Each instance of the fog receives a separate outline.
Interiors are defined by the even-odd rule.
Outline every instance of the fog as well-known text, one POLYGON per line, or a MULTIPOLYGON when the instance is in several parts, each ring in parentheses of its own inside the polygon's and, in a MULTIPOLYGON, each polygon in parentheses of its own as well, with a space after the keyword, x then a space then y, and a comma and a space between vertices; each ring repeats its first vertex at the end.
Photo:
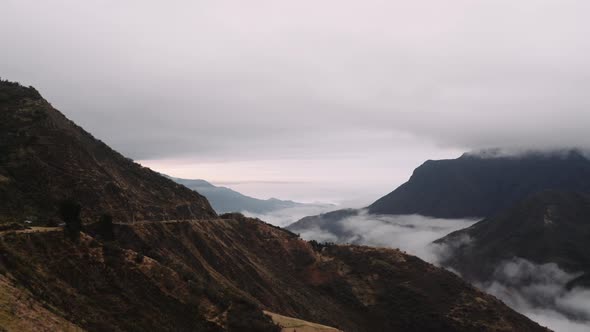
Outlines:
POLYGON ((566 284, 580 274, 565 272, 553 263, 539 265, 520 258, 515 258, 512 260, 500 263, 490 281, 475 284, 481 289, 501 299, 507 304, 516 310, 543 325, 547 326, 556 331, 571 332, 586 332, 590 330, 590 289, 576 287, 570 290, 566 289, 566 284))
MULTIPOLYGON (((581 332, 590 330, 590 290, 577 287, 567 291, 566 284, 581 274, 566 272, 553 263, 540 265, 515 257, 514 259, 500 263, 488 281, 474 281, 475 286, 497 297, 514 309, 541 324, 559 332, 581 332)), ((311 228, 300 231, 301 237, 307 240, 315 240, 321 242, 347 243, 373 246, 397 248, 437 265, 446 260, 460 242, 474 241, 468 237, 461 238, 451 246, 434 244, 432 242, 452 232, 472 225, 477 220, 447 219, 430 218, 416 215, 382 216, 368 214, 364 212, 357 216, 346 218, 328 226, 311 228)), ((448 269, 455 273, 460 274, 456 271, 448 269)))
POLYGON ((590 72, 589 2, 581 0, 382 1, 286 1, 256 0, 249 3, 232 1, 145 1, 3 0, 0 16, 0 39, 2 43, 1 77, 37 87, 53 104, 72 119, 123 154, 173 176, 217 181, 262 180, 305 181, 349 184, 343 192, 362 186, 376 198, 403 182, 417 165, 427 159, 456 157, 462 151, 494 147, 543 149, 588 146, 590 72), (225 164, 226 171, 219 173, 216 167, 204 175, 201 170, 212 164, 225 164), (242 161, 260 172, 247 177, 242 161), (191 164, 192 171, 176 169, 179 163, 191 164), (157 168, 163 160, 175 164, 157 168))
POLYGON ((248 211, 241 211, 242 214, 249 217, 258 218, 268 223, 281 227, 287 226, 306 216, 315 215, 330 211, 334 209, 334 205, 310 204, 311 205, 281 209, 263 214, 255 213, 248 211))
POLYGON ((401 215, 397 216, 375 215, 368 214, 365 210, 357 216, 349 217, 338 221, 338 228, 335 224, 322 228, 317 227, 301 231, 300 235, 303 239, 324 242, 328 242, 358 244, 381 247, 398 248, 432 263, 437 263, 440 257, 447 252, 447 248, 436 245, 431 245, 432 242, 454 231, 470 226, 478 220, 470 219, 445 219, 431 218, 418 215, 401 215))
MULTIPOLYGON (((38 86, 60 109, 135 159, 154 159, 198 154, 207 158, 244 158, 308 154, 300 149, 316 142, 315 151, 344 153, 349 147, 337 138, 361 137, 355 150, 371 135, 394 136, 401 132, 445 146, 473 149, 492 147, 524 147, 537 148, 588 145, 586 129, 590 123, 589 102, 586 91, 590 85, 590 42, 587 37, 589 2, 581 0, 510 0, 391 1, 311 1, 283 2, 258 0, 251 4, 232 1, 115 1, 83 2, 72 0, 5 0, 3 6, 0 28, 3 51, 0 74, 7 78, 38 86), (546 135, 547 130, 560 131, 560 135, 546 135)), ((388 150, 384 141, 378 147, 388 150)))

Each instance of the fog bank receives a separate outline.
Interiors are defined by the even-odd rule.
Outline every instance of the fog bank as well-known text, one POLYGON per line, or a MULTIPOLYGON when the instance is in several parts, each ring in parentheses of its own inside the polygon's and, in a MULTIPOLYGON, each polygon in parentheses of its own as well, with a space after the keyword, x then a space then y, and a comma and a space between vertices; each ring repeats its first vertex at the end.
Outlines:
MULTIPOLYGON (((590 332, 590 289, 575 287, 569 291, 566 287, 567 283, 577 277, 581 273, 566 272, 554 263, 544 264, 536 264, 521 258, 516 258, 500 263, 489 280, 474 282, 475 286, 495 296, 517 311, 537 322, 557 332, 590 332)), ((398 248, 436 265, 446 260, 461 243, 473 241, 470 237, 465 237, 450 245, 446 244, 440 245, 431 242, 452 232, 472 225, 477 220, 447 219, 438 219, 415 215, 384 216, 361 213, 360 215, 346 218, 324 227, 313 227, 300 231, 301 237, 307 240, 398 248)))

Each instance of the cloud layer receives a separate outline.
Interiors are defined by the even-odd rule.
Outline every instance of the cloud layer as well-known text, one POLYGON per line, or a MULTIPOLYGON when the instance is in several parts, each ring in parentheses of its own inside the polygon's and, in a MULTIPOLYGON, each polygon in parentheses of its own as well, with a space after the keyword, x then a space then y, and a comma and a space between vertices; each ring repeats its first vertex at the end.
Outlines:
POLYGON ((327 212, 333 210, 335 206, 331 205, 311 204, 309 205, 282 209, 263 214, 254 213, 247 211, 241 211, 241 213, 249 217, 258 218, 268 223, 281 227, 285 227, 304 217, 311 215, 315 215, 327 212))
POLYGON ((431 218, 418 215, 401 215, 397 216, 375 215, 368 214, 363 211, 359 215, 346 218, 336 222, 338 225, 332 224, 324 228, 314 227, 301 231, 300 235, 303 239, 324 242, 328 242, 358 244, 381 247, 398 248, 432 263, 437 263, 440 257, 448 252, 448 248, 430 244, 434 241, 454 231, 470 226, 478 220, 467 219, 445 219, 431 218))
POLYGON ((590 324, 590 289, 576 287, 568 291, 566 284, 579 275, 566 272, 553 263, 539 265, 520 258, 515 258, 509 261, 502 262, 496 269, 490 281, 477 284, 479 288, 501 299, 511 307, 532 319, 559 332, 581 332, 588 331, 590 324))
MULTIPOLYGON (((587 331, 590 324, 590 289, 575 287, 569 290, 566 285, 581 274, 566 272, 553 263, 539 265, 521 258, 516 257, 509 261, 502 262, 497 266, 493 275, 486 281, 475 282, 475 286, 497 297, 516 310, 541 324, 559 332, 578 332, 587 331)), ((437 265, 453 253, 454 248, 443 245, 432 244, 432 242, 456 230, 468 227, 473 224, 475 220, 454 220, 429 218, 417 215, 379 216, 362 213, 360 215, 340 220, 337 226, 333 224, 328 227, 312 227, 299 232, 302 238, 322 242, 348 243, 398 248, 437 265)), ((460 241, 473 241, 466 237, 460 241)))
POLYGON ((89 3, 70 0, 43 2, 28 0, 7 0, 3 7, 0 32, 3 43, 3 60, 0 64, 1 76, 35 85, 72 118, 135 159, 154 159, 193 155, 213 159, 328 155, 373 149, 384 155, 403 145, 397 142, 400 135, 409 135, 418 141, 462 149, 494 147, 552 147, 588 145, 590 66, 590 41, 587 37, 589 2, 580 0, 472 1, 465 0, 396 2, 388 1, 257 1, 243 5, 232 1, 128 1, 124 3, 111 0, 89 3))
MULTIPOLYGON (((258 0, 246 3, 231 1, 145 1, 5 0, 0 15, 0 39, 2 43, 1 77, 36 86, 57 108, 120 152, 162 172, 183 178, 205 178, 212 181, 275 180, 321 182, 326 186, 344 184, 345 199, 366 200, 348 193, 357 188, 375 199, 406 180, 413 169, 426 159, 457 157, 462 151, 492 147, 544 149, 575 146, 588 147, 590 67, 590 41, 587 37, 590 2, 581 0, 388 1, 286 1, 258 0), (190 165, 190 170, 178 170, 181 164, 190 165)), ((268 191, 255 188, 247 194, 268 197, 268 191)), ((294 188, 283 198, 316 199, 293 194, 294 188)), ((330 199, 328 191, 318 195, 330 199)), ((310 185, 308 192, 321 190, 310 185)))

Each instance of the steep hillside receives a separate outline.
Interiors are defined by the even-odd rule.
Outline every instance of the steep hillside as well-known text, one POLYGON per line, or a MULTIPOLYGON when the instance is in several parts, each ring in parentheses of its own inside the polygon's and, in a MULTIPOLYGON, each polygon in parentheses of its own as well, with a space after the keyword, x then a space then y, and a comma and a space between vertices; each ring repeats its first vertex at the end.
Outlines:
POLYGON ((175 222, 149 222, 115 225, 115 242, 105 244, 96 238, 91 225, 78 244, 66 241, 61 231, 0 234, 0 272, 16 287, 32 294, 34 298, 55 316, 91 331, 131 331, 154 330, 165 331, 274 330, 263 310, 348 331, 543 331, 541 327, 510 309, 494 298, 472 287, 453 274, 395 250, 353 246, 315 246, 298 238, 293 234, 256 220, 228 214, 224 219, 175 222))
POLYGON ((0 331, 61 331, 82 332, 84 330, 55 313, 46 308, 43 303, 39 301, 27 290, 14 285, 12 280, 3 275, 0 275, 0 331))
POLYGON ((307 206, 305 204, 298 203, 293 201, 281 200, 274 198, 264 200, 251 197, 244 195, 229 188, 215 186, 204 180, 197 179, 195 180, 176 178, 170 178, 174 181, 198 192, 206 197, 214 209, 217 213, 240 212, 248 211, 252 213, 261 214, 270 212, 282 209, 307 206))
MULTIPOLYGON (((453 248, 453 252, 443 263, 459 271, 468 279, 485 280, 499 262, 516 257, 523 258, 538 264, 548 263, 552 262, 571 272, 585 272, 590 275, 590 204, 590 194, 552 191, 545 191, 530 196, 499 215, 481 221, 468 228, 453 233, 435 242, 453 248)), ((581 277, 580 282, 585 280, 581 277)))
POLYGON ((485 217, 491 216, 509 207, 531 194, 548 189, 556 190, 590 192, 590 161, 581 154, 573 150, 568 152, 551 154, 531 153, 519 156, 495 156, 483 157, 476 155, 466 154, 457 159, 447 160, 428 161, 416 169, 410 179, 391 193, 381 198, 367 208, 371 214, 417 214, 442 218, 485 217))
POLYGON ((124 157, 70 121, 43 99, 35 89, 23 87, 15 83, 0 81, 0 219, 31 219, 42 223, 55 217, 59 200, 74 198, 85 207, 84 219, 94 220, 101 213, 111 213, 117 221, 181 219, 187 218, 214 217, 215 213, 204 197, 124 157))
MULTIPOLYGON (((540 326, 512 310, 493 297, 475 289, 453 274, 396 250, 351 246, 327 246, 303 241, 294 234, 258 220, 232 214, 217 217, 205 198, 193 191, 123 157, 68 120, 40 97, 36 90, 13 83, 0 82, 0 218, 4 221, 17 218, 36 219, 37 224, 54 218, 61 199, 72 198, 82 203, 82 214, 87 222, 80 236, 66 236, 62 227, 25 227, 21 224, 0 229, 0 330, 19 331, 25 330, 152 331, 276 331, 280 329, 264 311, 348 331, 545 331, 540 326), (116 224, 111 228, 109 222, 89 223, 101 213, 113 214, 116 224)), ((69 227, 67 234, 71 235, 75 228, 69 227)))

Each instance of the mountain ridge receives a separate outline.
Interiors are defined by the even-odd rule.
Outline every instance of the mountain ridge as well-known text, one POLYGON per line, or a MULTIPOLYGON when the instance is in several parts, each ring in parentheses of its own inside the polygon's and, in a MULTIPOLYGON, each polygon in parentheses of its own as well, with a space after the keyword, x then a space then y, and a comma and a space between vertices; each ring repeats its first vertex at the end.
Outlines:
POLYGON ((40 324, 34 328, 77 327, 91 331, 278 331, 277 327, 263 310, 348 331, 548 331, 529 319, 511 309, 495 298, 476 289, 455 275, 395 249, 328 245, 304 241, 291 232, 239 214, 217 215, 203 196, 123 157, 70 121, 41 98, 36 91, 13 83, 0 82, 0 148, 1 173, 0 194, 0 222, 34 214, 33 227, 0 230, 0 329, 31 326, 27 316, 40 324), (62 198, 79 199, 85 224, 79 237, 66 236, 62 227, 38 227, 42 220, 54 218, 62 198), (92 222, 101 213, 112 213, 114 223, 92 222), (19 294, 26 294, 30 308, 13 302, 19 294))
POLYGON ((57 219, 57 206, 61 200, 74 198, 84 205, 93 207, 84 211, 83 220, 94 221, 100 214, 110 214, 118 221, 182 219, 186 218, 215 217, 215 213, 205 198, 196 192, 175 183, 121 155, 68 119, 40 96, 36 89, 5 81, 0 81, 0 216, 17 220, 29 219, 42 224, 57 219))
POLYGON ((216 186, 205 180, 199 179, 185 179, 167 176, 176 182, 196 191, 205 196, 209 201, 213 208, 217 213, 242 212, 247 212, 259 214, 267 213, 283 209, 310 206, 315 204, 306 204, 288 200, 283 200, 275 198, 264 199, 260 199, 248 196, 238 192, 230 188, 220 186, 216 186))
POLYGON ((456 159, 438 160, 430 160, 417 167, 408 181, 390 193, 377 200, 367 208, 371 214, 417 214, 440 218, 454 218, 487 217, 509 207, 517 201, 533 193, 548 189, 555 189, 575 191, 590 191, 590 161, 575 149, 561 154, 538 152, 530 152, 522 155, 485 157, 467 153, 456 159))

